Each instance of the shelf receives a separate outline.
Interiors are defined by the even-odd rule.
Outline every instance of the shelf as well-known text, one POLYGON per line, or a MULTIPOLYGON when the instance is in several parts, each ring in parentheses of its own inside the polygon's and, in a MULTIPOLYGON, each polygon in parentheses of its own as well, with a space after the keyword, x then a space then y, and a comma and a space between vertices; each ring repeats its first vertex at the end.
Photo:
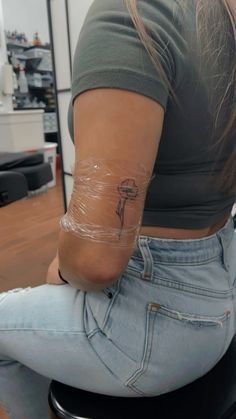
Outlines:
POLYGON ((53 107, 45 107, 47 108, 40 107, 34 108, 36 107, 27 107, 23 108, 15 108, 14 110, 20 111, 33 110, 44 110, 46 114, 47 113, 54 112, 57 110, 53 107))
POLYGON ((6 43, 8 48, 8 45, 11 48, 15 48, 32 49, 38 48, 39 49, 51 50, 51 46, 49 45, 36 45, 36 46, 31 44, 16 42, 18 41, 7 41, 6 43))
POLYGON ((7 42, 7 47, 14 48, 28 49, 32 46, 29 44, 25 44, 17 42, 11 41, 13 42, 7 42))
POLYGON ((17 88, 14 92, 14 96, 16 97, 15 104, 17 107, 13 109, 18 111, 31 110, 42 110, 46 113, 55 112, 55 90, 52 66, 51 65, 51 45, 32 45, 15 42, 11 42, 10 39, 7 43, 7 47, 8 51, 11 51, 12 57, 15 53, 16 63, 24 61, 25 73, 26 77, 28 76, 28 93, 21 93, 17 88), (45 103, 46 107, 31 107, 30 103, 45 103), (33 83, 39 81, 38 86, 33 83), (25 103, 29 107, 23 107, 25 103), (41 78, 42 80, 42 85, 40 85, 41 78), (35 75, 39 73, 37 78, 35 75), (41 65, 42 68, 37 68, 41 65))
POLYGON ((51 73, 54 71, 51 69, 46 69, 48 70, 36 68, 34 71, 28 71, 31 73, 51 73))
POLYGON ((30 45, 28 49, 40 49, 51 50, 51 46, 50 44, 48 45, 30 45))
POLYGON ((48 87, 42 86, 38 86, 28 85, 28 88, 32 90, 46 90, 51 89, 54 87, 52 86, 46 86, 48 87))
POLYGON ((45 130, 44 129, 44 134, 54 134, 58 132, 58 130, 47 130, 49 131, 45 130))
POLYGON ((28 91, 27 93, 23 93, 18 90, 15 90, 14 92, 14 96, 19 97, 23 97, 28 96, 28 91))

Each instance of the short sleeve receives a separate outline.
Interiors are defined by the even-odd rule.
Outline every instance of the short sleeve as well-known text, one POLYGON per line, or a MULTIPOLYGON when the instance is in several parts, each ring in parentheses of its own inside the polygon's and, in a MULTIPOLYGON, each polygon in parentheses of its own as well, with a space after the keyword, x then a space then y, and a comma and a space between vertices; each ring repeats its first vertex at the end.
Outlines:
MULTIPOLYGON (((71 107, 73 104, 73 100, 80 94, 90 89, 101 88, 119 88, 136 92, 151 98, 159 103, 166 110, 169 94, 168 88, 162 77, 158 72, 137 33, 124 0, 95 0, 90 7, 81 30, 74 57, 72 84, 72 98, 71 107)), ((157 53, 170 84, 174 83, 176 76, 176 62, 179 52, 178 40, 179 36, 175 19, 174 0, 151 0, 145 1, 137 0, 137 8, 148 32, 152 37, 157 53)), ((69 111, 69 127, 72 132, 72 109, 69 111)))

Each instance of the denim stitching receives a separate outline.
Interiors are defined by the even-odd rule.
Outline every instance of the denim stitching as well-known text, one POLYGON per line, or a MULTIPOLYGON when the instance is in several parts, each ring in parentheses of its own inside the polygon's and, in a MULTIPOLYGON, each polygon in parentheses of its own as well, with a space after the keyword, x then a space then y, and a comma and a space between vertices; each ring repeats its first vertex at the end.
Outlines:
POLYGON ((219 316, 211 316, 197 315, 189 313, 180 312, 176 310, 169 309, 161 306, 159 310, 158 311, 159 314, 173 319, 189 323, 202 323, 202 326, 208 326, 212 327, 214 325, 220 325, 220 327, 223 327, 223 323, 230 318, 231 314, 231 311, 229 310, 219 316))
POLYGON ((150 280, 152 278, 153 266, 153 260, 152 255, 149 248, 148 243, 148 238, 140 238, 138 242, 138 245, 142 256, 142 260, 143 264, 144 264, 142 274, 141 272, 142 279, 146 280, 150 280))
MULTIPOLYGON (((154 309, 148 308, 149 315, 147 324, 146 328, 148 337, 146 338, 147 344, 145 349, 143 358, 140 364, 140 368, 135 372, 127 382, 128 387, 130 388, 138 394, 145 396, 149 396, 149 394, 144 392, 136 387, 135 383, 144 375, 147 370, 149 364, 149 360, 151 355, 153 333, 156 316, 158 312, 162 315, 169 317, 173 317, 163 313, 160 311, 163 310, 169 311, 169 313, 174 315, 173 319, 184 321, 184 315, 188 315, 190 319, 201 322, 205 316, 192 315, 188 313, 181 313, 177 311, 168 309, 160 306, 160 307, 154 309), (150 319, 152 313, 152 323, 150 327, 150 319), (151 338, 149 336, 151 330, 151 338)), ((228 346, 228 339, 230 327, 230 322, 228 321, 225 328, 225 338, 223 341, 222 348, 219 355, 215 361, 209 366, 206 368, 210 369, 220 360, 228 346)), ((232 312, 228 311, 220 316, 210 316, 205 319, 207 322, 207 318, 223 327, 222 323, 229 319, 232 312)), ((211 324, 206 326, 213 326, 212 322, 211 324)), ((148 307, 152 306, 151 302, 148 307)))
MULTIPOLYGON (((172 281, 168 279, 157 277, 154 273, 153 278, 155 281, 149 281, 149 285, 153 287, 159 286, 163 286, 174 290, 175 289, 195 295, 201 295, 206 297, 217 298, 227 298, 232 297, 232 293, 233 289, 231 289, 223 291, 212 290, 205 288, 200 288, 189 284, 172 281)), ((141 279, 140 272, 137 271, 131 267, 128 267, 126 271, 127 276, 128 276, 136 278, 141 279)))
POLYGON ((110 301, 110 304, 109 304, 103 320, 101 329, 102 331, 106 328, 106 324, 111 310, 116 301, 116 299, 119 293, 120 293, 121 285, 123 278, 123 274, 120 279, 119 278, 117 287, 116 291, 113 293, 113 297, 110 301))
POLYGON ((146 316, 146 328, 145 341, 143 354, 141 362, 139 367, 132 375, 126 383, 126 385, 140 394, 146 395, 144 393, 135 387, 135 383, 147 370, 151 352, 153 337, 153 333, 156 314, 157 313, 153 311, 153 312, 147 309, 146 316))
POLYGON ((63 330, 47 329, 43 329, 25 328, 20 328, 18 329, 14 328, 2 329, 0 326, 0 331, 1 333, 14 332, 30 332, 34 333, 37 332, 46 333, 50 332, 50 334, 63 334, 78 335, 78 334, 87 336, 85 331, 79 331, 63 330))

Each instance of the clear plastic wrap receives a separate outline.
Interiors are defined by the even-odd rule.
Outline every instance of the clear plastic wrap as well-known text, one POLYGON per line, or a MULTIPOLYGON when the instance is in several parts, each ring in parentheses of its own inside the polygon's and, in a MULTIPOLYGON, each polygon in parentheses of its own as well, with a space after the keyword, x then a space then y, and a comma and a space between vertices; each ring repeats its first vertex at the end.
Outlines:
POLYGON ((88 239, 96 242, 113 244, 117 246, 133 246, 139 233, 147 187, 149 183, 151 173, 148 172, 142 164, 133 163, 129 161, 114 160, 108 161, 104 159, 98 161, 92 158, 76 162, 76 170, 73 171, 74 185, 71 200, 67 212, 60 221, 60 226, 64 231, 71 232, 81 238, 88 239))

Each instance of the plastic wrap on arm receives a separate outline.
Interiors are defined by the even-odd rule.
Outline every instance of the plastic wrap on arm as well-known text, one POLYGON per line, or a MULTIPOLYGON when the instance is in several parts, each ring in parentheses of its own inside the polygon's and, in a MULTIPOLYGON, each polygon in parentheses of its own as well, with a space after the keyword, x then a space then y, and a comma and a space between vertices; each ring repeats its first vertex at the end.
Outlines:
POLYGON ((141 163, 133 163, 129 161, 113 160, 109 161, 105 160, 96 160, 90 157, 90 159, 77 162, 73 175, 74 181, 74 185, 71 200, 67 212, 60 221, 60 225, 63 230, 74 234, 81 238, 101 243, 107 243, 119 246, 132 246, 136 240, 139 233, 147 187, 150 180, 150 174, 141 163))

